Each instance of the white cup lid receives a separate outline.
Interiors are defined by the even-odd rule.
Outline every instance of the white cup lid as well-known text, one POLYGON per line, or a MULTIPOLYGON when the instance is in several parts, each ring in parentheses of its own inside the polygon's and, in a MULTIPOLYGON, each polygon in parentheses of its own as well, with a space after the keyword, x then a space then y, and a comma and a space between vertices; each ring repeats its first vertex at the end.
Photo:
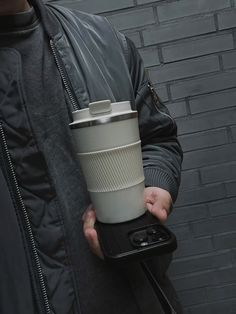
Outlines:
POLYGON ((70 125, 71 129, 86 127, 100 124, 109 123, 116 121, 124 120, 132 118, 137 117, 137 111, 131 110, 131 106, 129 101, 126 101, 113 103, 109 100, 103 100, 101 101, 93 102, 89 104, 89 107, 84 109, 78 110, 72 112, 73 117, 73 121, 70 125))

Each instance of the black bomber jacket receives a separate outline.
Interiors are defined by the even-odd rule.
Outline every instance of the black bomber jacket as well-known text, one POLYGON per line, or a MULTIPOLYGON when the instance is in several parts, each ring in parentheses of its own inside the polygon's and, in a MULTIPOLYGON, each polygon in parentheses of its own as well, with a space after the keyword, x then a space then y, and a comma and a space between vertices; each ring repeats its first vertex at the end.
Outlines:
MULTIPOLYGON (((83 235, 81 217, 89 202, 88 192, 73 147, 69 126, 72 110, 87 107, 89 102, 108 99, 114 102, 130 100, 133 109, 138 111, 144 170, 146 186, 158 186, 169 191, 174 202, 177 196, 180 179, 182 152, 178 142, 176 124, 156 94, 144 70, 142 61, 132 42, 113 28, 105 18, 67 9, 54 5, 46 5, 40 0, 30 0, 40 18, 48 37, 49 48, 54 56, 55 63, 64 85, 65 99, 58 101, 58 108, 51 108, 49 102, 39 108, 28 104, 27 111, 28 128, 32 135, 32 144, 34 151, 40 152, 44 159, 42 180, 47 178, 47 192, 33 191, 28 198, 26 207, 22 189, 28 189, 17 172, 19 160, 14 160, 14 154, 8 140, 22 131, 14 127, 14 134, 8 122, 7 115, 3 110, 5 101, 21 103, 21 86, 19 77, 15 78, 14 66, 7 51, 0 50, 0 77, 1 81, 0 118, 0 182, 1 192, 7 197, 2 205, 0 224, 1 252, 0 263, 1 270, 0 291, 0 313, 5 314, 22 314, 47 313, 66 314, 77 313, 90 314, 95 313, 104 314, 132 314, 139 313, 134 297, 122 272, 111 269, 91 254, 83 235), (37 197, 37 207, 30 206, 30 197, 37 197), (9 98, 3 97, 7 91, 9 98)), ((28 182, 34 179, 34 174, 28 170, 28 182)))

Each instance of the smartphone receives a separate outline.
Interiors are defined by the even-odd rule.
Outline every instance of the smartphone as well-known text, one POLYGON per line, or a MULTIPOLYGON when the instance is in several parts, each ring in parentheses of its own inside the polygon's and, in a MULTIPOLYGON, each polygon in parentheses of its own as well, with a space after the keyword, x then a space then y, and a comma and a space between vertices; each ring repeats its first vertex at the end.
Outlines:
POLYGON ((121 265, 133 261, 141 261, 152 257, 158 255, 166 254, 174 251, 177 247, 177 243, 175 235, 166 227, 159 222, 152 214, 146 211, 146 213, 140 217, 127 222, 112 224, 102 223, 98 221, 94 224, 98 234, 98 238, 103 252, 105 261, 112 264, 121 265))

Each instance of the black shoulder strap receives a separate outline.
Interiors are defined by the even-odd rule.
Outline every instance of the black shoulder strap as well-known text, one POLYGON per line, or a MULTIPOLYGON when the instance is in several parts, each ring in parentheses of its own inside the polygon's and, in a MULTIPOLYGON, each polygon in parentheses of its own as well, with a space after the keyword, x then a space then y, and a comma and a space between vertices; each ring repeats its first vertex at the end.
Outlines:
POLYGON ((155 277, 153 275, 147 264, 144 262, 141 263, 142 268, 148 279, 153 288, 154 291, 160 303, 165 314, 177 314, 163 290, 161 288, 155 277))
POLYGON ((136 300, 138 306, 140 310, 140 313, 145 314, 177 314, 170 302, 146 263, 142 262, 140 263, 134 263, 124 269, 125 274, 136 300))
POLYGON ((153 288, 146 276, 144 272, 140 263, 132 263, 124 269, 125 275, 129 284, 135 300, 140 311, 141 312, 136 314, 165 314, 159 301, 158 297, 157 297, 153 288))

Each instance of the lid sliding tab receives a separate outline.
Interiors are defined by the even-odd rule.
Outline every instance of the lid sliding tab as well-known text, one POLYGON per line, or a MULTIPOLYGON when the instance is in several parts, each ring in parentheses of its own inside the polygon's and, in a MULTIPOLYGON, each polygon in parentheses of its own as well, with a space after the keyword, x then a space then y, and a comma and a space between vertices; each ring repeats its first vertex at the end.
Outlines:
POLYGON ((93 102, 89 104, 89 112, 92 116, 108 114, 111 113, 112 109, 111 102, 110 100, 103 100, 101 101, 93 102))

